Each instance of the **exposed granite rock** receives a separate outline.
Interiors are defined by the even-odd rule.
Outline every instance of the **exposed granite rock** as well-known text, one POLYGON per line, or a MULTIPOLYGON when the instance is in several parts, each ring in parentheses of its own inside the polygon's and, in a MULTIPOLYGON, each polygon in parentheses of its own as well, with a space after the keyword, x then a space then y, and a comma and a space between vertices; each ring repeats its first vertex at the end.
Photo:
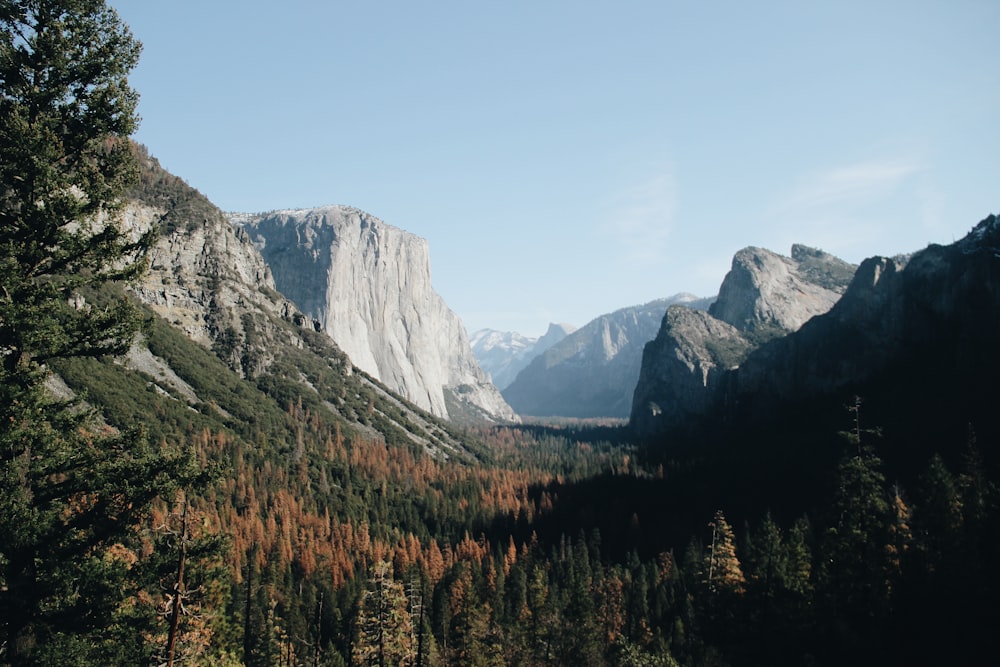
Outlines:
MULTIPOLYGON (((798 329, 749 351, 742 363, 716 374, 706 385, 706 391, 689 396, 661 389, 672 376, 659 360, 671 353, 685 333, 670 334, 674 324, 666 321, 656 343, 647 347, 644 364, 649 366, 650 378, 644 381, 653 395, 633 414, 632 423, 641 434, 707 432, 722 426, 732 432, 775 418, 790 407, 822 399, 850 395, 872 381, 883 396, 902 395, 925 408, 977 413, 986 420, 995 409, 995 378, 1000 369, 996 341, 1000 333, 1000 220, 991 215, 976 226, 968 236, 951 246, 932 245, 910 256, 872 257, 861 264, 845 293, 827 313, 815 316, 798 329), (665 411, 656 399, 678 401, 665 411), (650 402, 660 407, 660 415, 651 415, 650 402)), ((673 371, 674 382, 691 379, 682 371, 673 371)))
POLYGON ((793 336, 787 336, 760 347, 726 378, 718 400, 741 412, 760 408, 778 401, 787 401, 832 391, 853 379, 860 379, 883 363, 891 341, 899 341, 903 332, 899 330, 904 319, 902 309, 905 302, 900 275, 907 265, 907 257, 887 258, 874 256, 861 263, 853 281, 838 304, 824 316, 808 323, 793 336))
POLYGON ((824 316, 815 318, 797 332, 757 350, 727 378, 720 401, 729 407, 728 420, 748 420, 754 415, 773 415, 777 406, 857 386, 907 358, 917 358, 929 365, 943 357, 944 365, 959 375, 977 376, 994 361, 997 337, 1000 333, 1000 220, 992 215, 981 222, 965 238, 949 246, 933 245, 909 256, 869 258, 862 263, 844 297, 824 316))
MULTIPOLYGON (((141 180, 130 194, 125 222, 136 235, 154 226, 160 231, 160 239, 150 254, 151 270, 133 289, 137 296, 166 321, 178 328, 190 339, 213 352, 258 388, 286 407, 290 396, 310 396, 332 416, 344 419, 349 428, 367 438, 399 442, 403 437, 425 448, 433 457, 474 459, 459 436, 438 419, 390 392, 384 385, 354 369, 346 354, 288 299, 277 291, 269 269, 244 230, 230 224, 229 219, 203 196, 180 179, 165 171, 139 146, 141 180)), ((208 404, 225 420, 234 418, 201 391, 212 393, 212 388, 191 386, 141 339, 118 362, 147 376, 152 390, 184 400, 200 411, 208 404)))
POLYGON ((320 325, 358 367, 419 406, 439 416, 451 416, 445 395, 448 391, 462 398, 451 404, 457 407, 464 404, 493 421, 514 421, 517 417, 475 361, 463 324, 431 286, 428 242, 359 210, 339 205, 313 209, 287 210, 239 218, 272 271, 277 289, 320 325))
POLYGON ((536 356, 545 352, 572 334, 578 329, 575 326, 564 323, 550 323, 546 331, 535 343, 532 351, 536 356))
POLYGON ((159 240, 149 255, 150 269, 134 290, 139 299, 196 342, 215 351, 235 370, 246 377, 253 377, 265 371, 273 361, 276 345, 301 346, 301 341, 274 326, 270 318, 279 318, 299 326, 314 327, 291 302, 276 292, 270 271, 245 232, 232 226, 224 215, 201 195, 159 169, 153 161, 145 167, 161 178, 172 178, 170 198, 157 196, 147 188, 129 201, 125 213, 125 224, 137 233, 153 227, 161 229, 159 240))
POLYGON ((799 245, 793 245, 791 258, 761 248, 751 247, 736 252, 730 271, 725 278, 716 301, 708 310, 711 315, 744 331, 771 331, 776 333, 796 330, 815 315, 827 312, 840 297, 849 283, 856 267, 826 253, 799 245))
POLYGON ((671 306, 665 314, 662 325, 655 339, 646 345, 640 372, 633 399, 632 426, 642 432, 650 432, 659 422, 682 423, 693 415, 704 416, 713 406, 712 388, 716 387, 723 372, 738 365, 754 346, 737 328, 704 312, 681 306, 671 306))
POLYGON ((145 373, 155 381, 157 390, 164 391, 159 385, 165 385, 171 388, 182 398, 191 404, 197 403, 199 399, 195 390, 185 381, 162 359, 153 355, 143 341, 136 341, 119 361, 128 368, 145 373))
POLYGON ((765 249, 750 247, 737 252, 717 298, 706 314, 683 313, 683 308, 671 308, 663 320, 659 333, 645 348, 632 404, 631 425, 639 434, 650 434, 666 429, 677 430, 711 410, 726 372, 738 367, 752 351, 768 341, 797 330, 815 316, 827 312, 836 303, 847 288, 856 267, 824 252, 796 244, 789 258, 765 249))

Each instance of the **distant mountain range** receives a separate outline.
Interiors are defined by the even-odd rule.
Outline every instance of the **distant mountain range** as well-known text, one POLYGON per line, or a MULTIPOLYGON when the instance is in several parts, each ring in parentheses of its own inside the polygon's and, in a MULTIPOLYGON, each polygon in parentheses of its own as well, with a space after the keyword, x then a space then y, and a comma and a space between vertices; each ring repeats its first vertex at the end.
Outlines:
POLYGON ((491 329, 483 329, 473 333, 470 339, 472 350, 481 366, 491 377, 493 382, 498 389, 503 390, 515 379, 518 373, 536 357, 575 331, 577 327, 567 324, 553 324, 549 325, 545 334, 538 338, 530 338, 515 332, 503 332, 491 329))
POLYGON ((642 305, 623 308, 595 319, 535 357, 502 392, 506 400, 519 414, 529 416, 556 416, 582 418, 628 418, 632 397, 639 372, 643 345, 654 337, 665 312, 670 305, 683 303, 693 307, 707 307, 712 299, 701 299, 691 294, 679 294, 642 305))

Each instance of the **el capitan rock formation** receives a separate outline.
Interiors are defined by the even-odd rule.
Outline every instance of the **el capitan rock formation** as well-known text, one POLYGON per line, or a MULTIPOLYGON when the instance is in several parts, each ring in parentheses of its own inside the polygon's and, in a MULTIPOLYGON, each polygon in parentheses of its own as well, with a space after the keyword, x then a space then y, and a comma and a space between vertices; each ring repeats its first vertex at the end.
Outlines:
POLYGON ((426 240, 388 224, 367 213, 350 207, 333 206, 311 209, 287 210, 237 218, 262 254, 272 272, 277 289, 315 320, 357 366, 430 413, 454 419, 466 416, 494 421, 514 421, 517 417, 476 362, 462 322, 431 286, 429 252, 426 240))

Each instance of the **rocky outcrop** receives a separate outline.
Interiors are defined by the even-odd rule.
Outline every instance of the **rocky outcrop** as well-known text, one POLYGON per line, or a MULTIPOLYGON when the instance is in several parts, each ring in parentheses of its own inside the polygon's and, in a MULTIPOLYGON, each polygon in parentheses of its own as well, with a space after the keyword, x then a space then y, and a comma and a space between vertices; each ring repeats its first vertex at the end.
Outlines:
POLYGON ((479 330, 472 335, 470 339, 472 350, 480 365, 490 376, 495 386, 502 390, 511 384, 519 373, 537 356, 544 352, 576 330, 572 325, 551 323, 544 335, 538 338, 527 337, 515 332, 502 332, 490 329, 479 330))
POLYGON ((600 417, 624 418, 629 415, 633 392, 639 375, 643 346, 655 336, 668 306, 675 303, 701 303, 692 295, 681 294, 642 305, 622 309, 599 317, 577 330, 533 360, 502 393, 519 414, 537 416, 557 416, 583 418, 600 417))
POLYGON ((996 342, 1000 336, 1000 220, 992 215, 977 225, 967 237, 949 246, 933 245, 910 256, 868 258, 862 263, 844 296, 826 315, 813 319, 794 334, 773 342, 750 355, 723 383, 720 400, 728 409, 727 420, 753 421, 755 415, 773 414, 777 407, 858 387, 872 379, 905 368, 912 381, 895 392, 931 397, 943 395, 928 402, 933 406, 961 396, 959 402, 970 404, 985 400, 991 403, 999 360, 996 342))
POLYGON ((736 252, 730 270, 723 282, 717 299, 708 310, 711 315, 745 332, 780 333, 795 331, 814 316, 828 311, 844 292, 854 273, 856 267, 827 253, 800 245, 793 245, 791 258, 761 248, 751 247, 736 252))
POLYGON ((709 388, 717 386, 720 377, 724 371, 737 365, 754 346, 738 329, 704 312, 681 306, 671 306, 666 313, 656 338, 647 345, 633 399, 632 426, 645 433, 650 430, 650 422, 682 423, 692 415, 703 416, 713 407, 713 395, 709 388))
POLYGON ((856 267, 822 251, 794 244, 790 258, 765 249, 749 247, 735 254, 730 271, 723 281, 718 297, 706 313, 688 313, 681 305, 669 309, 655 338, 644 348, 639 377, 634 389, 630 420, 632 427, 641 434, 651 434, 667 429, 681 429, 712 409, 727 373, 741 365, 750 353, 768 341, 797 330, 815 316, 827 312, 841 297, 850 282, 856 267))
POLYGON ((564 323, 550 323, 545 333, 537 339, 532 350, 533 355, 536 356, 545 352, 576 331, 577 327, 564 323))
POLYGON ((332 206, 314 209, 288 210, 237 218, 270 267, 277 289, 320 325, 357 366, 409 400, 436 415, 460 419, 460 408, 493 421, 509 421, 517 418, 474 359, 463 324, 432 288, 427 241, 386 223, 362 211, 348 207, 332 206))
POLYGON ((243 377, 254 377, 265 371, 275 359, 275 350, 282 346, 302 346, 298 337, 274 325, 274 319, 290 322, 297 326, 314 327, 290 301, 277 293, 270 271, 245 232, 232 226, 224 215, 202 195, 178 178, 164 171, 155 160, 140 150, 142 181, 129 198, 124 217, 125 224, 137 234, 155 227, 160 233, 156 244, 149 254, 150 269, 133 291, 141 301, 196 342, 213 350, 243 377))

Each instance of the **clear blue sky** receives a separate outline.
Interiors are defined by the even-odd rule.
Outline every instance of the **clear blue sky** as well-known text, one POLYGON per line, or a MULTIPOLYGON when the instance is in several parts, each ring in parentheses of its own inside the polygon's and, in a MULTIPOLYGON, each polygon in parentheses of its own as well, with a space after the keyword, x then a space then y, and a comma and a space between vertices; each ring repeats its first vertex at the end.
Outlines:
POLYGON ((139 140, 169 168, 226 210, 247 212, 335 204, 353 205, 430 241, 434 286, 471 331, 486 327, 540 336, 549 321, 583 324, 600 314, 682 291, 714 295, 736 250, 752 244, 787 254, 794 241, 816 246, 853 261, 954 241, 1000 205, 1000 5, 997 0, 748 2, 656 1, 362 2, 223 0, 113 0, 114 5, 145 47, 132 81, 141 96, 139 140))

